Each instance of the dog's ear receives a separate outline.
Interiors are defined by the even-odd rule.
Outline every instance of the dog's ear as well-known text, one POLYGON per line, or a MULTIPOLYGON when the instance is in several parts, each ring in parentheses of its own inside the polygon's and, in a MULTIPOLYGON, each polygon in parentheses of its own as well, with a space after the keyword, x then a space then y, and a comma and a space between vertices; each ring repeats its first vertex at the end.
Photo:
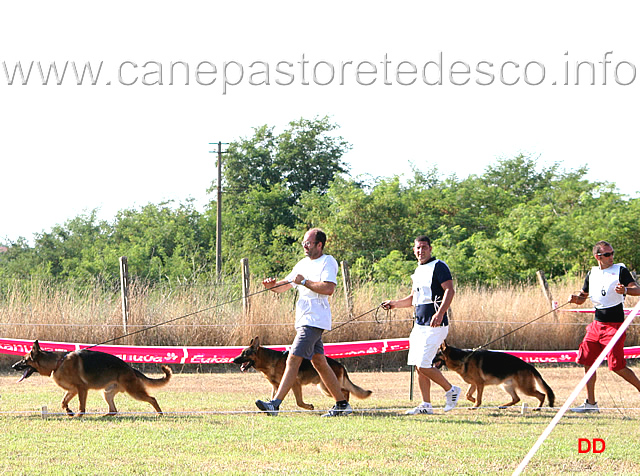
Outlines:
POLYGON ((257 336, 252 340, 251 345, 251 347, 254 349, 258 349, 256 348, 260 347, 259 336, 257 336))
POLYGON ((40 348, 38 340, 35 340, 33 344, 32 350, 37 353, 41 352, 41 348, 40 348))

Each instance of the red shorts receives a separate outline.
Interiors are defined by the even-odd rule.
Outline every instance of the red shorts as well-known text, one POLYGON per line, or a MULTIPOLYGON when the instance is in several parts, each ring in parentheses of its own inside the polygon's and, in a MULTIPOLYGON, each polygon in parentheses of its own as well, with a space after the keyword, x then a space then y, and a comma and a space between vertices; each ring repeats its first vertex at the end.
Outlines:
MULTIPOLYGON (((603 350, 623 323, 604 323, 597 321, 593 321, 587 327, 586 334, 579 348, 577 360, 577 363, 588 366, 592 365, 603 350)), ((626 367, 626 361, 624 357, 624 343, 626 336, 626 332, 621 336, 607 356, 608 364, 608 368, 613 371, 621 370, 626 367)))

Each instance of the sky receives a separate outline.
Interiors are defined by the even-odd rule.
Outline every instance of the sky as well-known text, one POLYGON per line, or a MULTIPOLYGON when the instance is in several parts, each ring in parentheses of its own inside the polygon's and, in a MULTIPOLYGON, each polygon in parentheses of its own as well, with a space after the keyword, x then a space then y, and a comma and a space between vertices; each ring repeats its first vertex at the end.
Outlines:
POLYGON ((200 209, 213 197, 206 192, 216 175, 215 144, 251 136, 254 128, 266 124, 282 131, 291 120, 329 116, 353 148, 344 156, 352 175, 370 174, 376 177, 410 176, 411 165, 425 171, 437 166, 442 176, 480 174, 500 159, 523 154, 536 158, 540 168, 558 164, 566 171, 588 166, 588 180, 613 182, 620 192, 637 198, 640 184, 635 174, 639 154, 637 124, 640 82, 637 25, 632 2, 553 1, 439 2, 312 2, 112 1, 103 5, 72 0, 62 3, 36 0, 1 5, 0 60, 0 244, 47 231, 79 215, 97 209, 99 218, 111 221, 119 210, 172 200, 181 203, 191 198, 200 209), (95 80, 92 85, 87 70, 80 86, 72 67, 80 73, 90 63, 95 80), (58 70, 59 82, 49 68, 54 61, 58 70))

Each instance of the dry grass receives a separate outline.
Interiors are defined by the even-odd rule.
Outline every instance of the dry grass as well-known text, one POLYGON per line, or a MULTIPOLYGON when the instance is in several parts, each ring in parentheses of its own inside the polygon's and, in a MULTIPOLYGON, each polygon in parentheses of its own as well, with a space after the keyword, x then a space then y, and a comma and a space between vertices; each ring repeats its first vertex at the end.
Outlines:
MULTIPOLYGON (((244 315, 238 283, 223 283, 206 286, 163 286, 151 287, 135 284, 130 287, 128 332, 135 332, 168 321, 173 322, 121 339, 117 343, 136 345, 245 345, 253 336, 260 335, 264 344, 281 344, 290 342, 293 337, 293 307, 296 296, 292 290, 279 295, 263 291, 259 284, 253 286, 249 312, 244 315)), ((463 287, 458 289, 452 308, 452 321, 449 339, 457 347, 474 347, 498 339, 490 348, 530 350, 575 349, 583 336, 585 324, 592 319, 591 315, 557 311, 550 314, 506 337, 502 336, 550 311, 549 303, 537 285, 490 288, 463 287)), ((77 289, 34 281, 25 286, 24 282, 3 284, 0 290, 0 335, 17 338, 92 343, 98 343, 124 335, 120 292, 101 288, 77 289)), ((354 311, 349 314, 343 292, 339 289, 331 300, 336 330, 326 334, 325 342, 352 341, 404 337, 408 335, 412 324, 410 309, 387 312, 376 308, 383 299, 406 296, 409 288, 364 284, 354 289, 354 311)), ((581 279, 566 284, 550 285, 554 300, 562 303, 581 286, 581 279)), ((639 332, 634 324, 628 333, 627 345, 639 345, 639 332)), ((627 307, 634 306, 639 298, 627 298, 627 307)))
MULTIPOLYGON (((237 372, 219 374, 177 374, 170 384, 153 392, 166 414, 161 419, 152 414, 148 405, 120 395, 115 399, 122 414, 117 417, 102 417, 106 406, 98 391, 89 392, 88 408, 92 413, 81 420, 50 414, 47 420, 40 418, 41 407, 47 405, 49 412, 58 412, 63 391, 46 378, 34 376, 17 385, 14 377, 0 377, 2 392, 0 421, 5 431, 0 433, 0 470, 5 474, 333 474, 357 475, 368 474, 511 474, 554 416, 551 410, 521 414, 521 406, 499 411, 495 408, 506 396, 498 387, 488 387, 484 407, 471 412, 466 401, 450 413, 443 413, 443 391, 434 388, 435 415, 404 416, 404 411, 416 404, 408 399, 409 372, 352 372, 353 381, 375 392, 367 401, 352 400, 355 413, 348 418, 324 419, 312 412, 288 412, 296 409, 290 396, 283 404, 284 413, 276 419, 257 414, 253 401, 270 393, 268 382, 255 372, 243 374, 237 372)), ((635 443, 640 437, 637 420, 640 415, 637 393, 611 372, 599 371, 598 400, 603 411, 597 415, 566 414, 530 463, 525 474, 639 474, 640 453, 635 443), (607 443, 604 454, 578 454, 579 438, 599 438, 607 443)), ((543 375, 556 392, 560 406, 583 375, 581 369, 573 366, 562 368, 539 367, 543 375)), ((334 403, 313 387, 304 387, 305 399, 323 411, 334 403)), ((460 383, 458 376, 446 373, 451 382, 460 383)))

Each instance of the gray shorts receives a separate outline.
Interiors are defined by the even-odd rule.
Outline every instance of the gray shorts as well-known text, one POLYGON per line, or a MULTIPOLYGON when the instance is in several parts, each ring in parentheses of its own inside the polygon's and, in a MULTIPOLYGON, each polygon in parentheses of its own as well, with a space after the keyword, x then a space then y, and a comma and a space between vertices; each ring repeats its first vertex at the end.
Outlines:
POLYGON ((310 360, 315 354, 324 354, 324 347, 321 339, 324 330, 319 328, 307 326, 296 328, 296 336, 291 346, 290 351, 293 355, 310 360))

